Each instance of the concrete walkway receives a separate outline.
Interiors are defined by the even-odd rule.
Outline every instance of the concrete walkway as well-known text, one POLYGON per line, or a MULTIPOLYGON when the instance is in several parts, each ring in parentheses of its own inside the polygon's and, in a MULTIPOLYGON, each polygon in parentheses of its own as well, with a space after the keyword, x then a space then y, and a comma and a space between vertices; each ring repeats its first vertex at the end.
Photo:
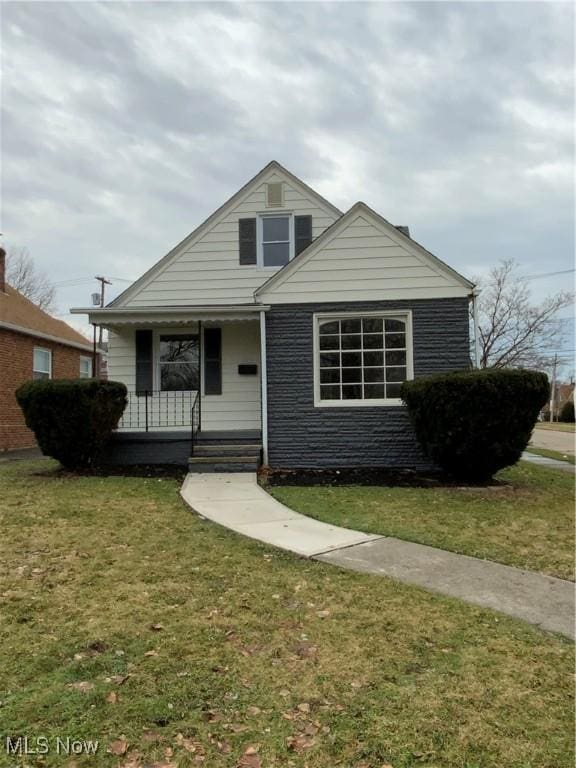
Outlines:
POLYGON ((188 474, 181 489, 182 498, 200 515, 244 535, 298 554, 348 569, 385 576, 492 609, 529 622, 546 630, 561 633, 571 638, 575 636, 574 583, 499 564, 389 537, 367 534, 326 524, 295 512, 274 499, 258 486, 256 474, 250 473, 206 474, 188 474))
POLYGON ((522 455, 522 459, 531 463, 548 468, 559 470, 573 475, 576 474, 576 466, 568 462, 549 458, 528 452, 524 452, 522 455))
POLYGON ((258 485, 256 473, 189 473, 185 479, 181 492, 183 499, 202 516, 244 535, 306 557, 312 557, 336 549, 374 540, 382 537, 346 529, 320 522, 295 512, 274 499, 258 485))

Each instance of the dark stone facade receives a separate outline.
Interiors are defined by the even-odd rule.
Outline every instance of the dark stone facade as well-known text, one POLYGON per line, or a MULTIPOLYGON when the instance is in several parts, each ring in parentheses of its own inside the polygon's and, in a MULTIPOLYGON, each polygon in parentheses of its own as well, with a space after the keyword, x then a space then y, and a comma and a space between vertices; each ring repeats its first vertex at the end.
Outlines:
POLYGON ((373 302, 274 305, 266 315, 268 395, 268 463, 273 468, 406 467, 421 469, 430 468, 430 463, 419 449, 404 406, 330 407, 314 407, 313 315, 317 312, 340 312, 412 310, 414 376, 419 376, 470 368, 468 299, 464 298, 448 298, 373 302))
POLYGON ((187 466, 191 451, 191 439, 189 433, 180 431, 167 432, 118 432, 113 435, 106 449, 104 464, 129 466, 136 465, 170 465, 187 466))

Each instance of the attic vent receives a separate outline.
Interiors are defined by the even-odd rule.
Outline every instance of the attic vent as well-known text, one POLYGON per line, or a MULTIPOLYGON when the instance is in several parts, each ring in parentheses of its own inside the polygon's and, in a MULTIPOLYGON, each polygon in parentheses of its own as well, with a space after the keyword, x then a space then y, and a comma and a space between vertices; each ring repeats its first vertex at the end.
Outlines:
POLYGON ((283 186, 282 182, 276 182, 272 183, 267 183, 267 201, 266 203, 267 207, 283 207, 283 186))

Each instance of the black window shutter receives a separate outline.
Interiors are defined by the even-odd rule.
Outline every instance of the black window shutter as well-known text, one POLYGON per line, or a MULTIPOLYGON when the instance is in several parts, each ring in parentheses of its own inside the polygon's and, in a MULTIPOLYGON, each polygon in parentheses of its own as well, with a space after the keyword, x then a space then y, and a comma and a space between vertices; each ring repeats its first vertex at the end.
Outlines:
POLYGON ((221 350, 221 328, 205 328, 204 333, 204 391, 205 395, 222 395, 222 373, 221 350))
POLYGON ((239 219, 239 265, 253 265, 257 263, 256 227, 256 218, 239 219))
POLYGON ((147 391, 152 391, 153 387, 153 334, 152 330, 135 330, 135 337, 136 365, 136 390, 137 394, 143 394, 147 391))
POLYGON ((296 256, 302 252, 312 241, 312 215, 304 215, 302 216, 295 216, 295 254, 296 256))

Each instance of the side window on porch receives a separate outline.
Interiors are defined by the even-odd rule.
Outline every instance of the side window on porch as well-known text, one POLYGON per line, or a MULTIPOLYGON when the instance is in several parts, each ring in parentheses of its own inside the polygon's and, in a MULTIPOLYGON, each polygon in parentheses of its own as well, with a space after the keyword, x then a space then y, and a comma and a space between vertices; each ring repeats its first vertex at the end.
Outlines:
POLYGON ((160 335, 159 354, 159 368, 160 388, 164 391, 197 391, 199 387, 199 349, 198 336, 189 334, 160 335))

